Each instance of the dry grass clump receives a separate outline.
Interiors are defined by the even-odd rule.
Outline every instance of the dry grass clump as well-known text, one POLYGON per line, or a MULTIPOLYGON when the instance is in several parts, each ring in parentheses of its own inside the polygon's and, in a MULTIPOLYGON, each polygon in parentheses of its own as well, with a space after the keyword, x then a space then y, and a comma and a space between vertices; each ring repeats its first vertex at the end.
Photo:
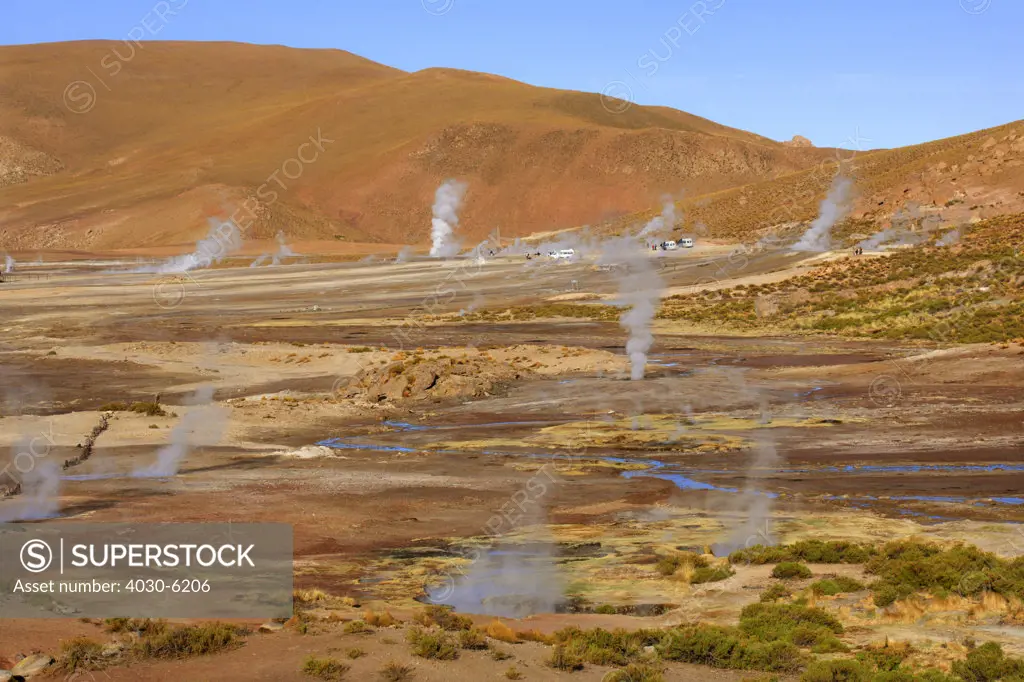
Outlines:
POLYGON ((301 670, 306 675, 330 682, 342 680, 350 670, 350 666, 344 663, 328 657, 320 658, 311 655, 305 660, 301 670))

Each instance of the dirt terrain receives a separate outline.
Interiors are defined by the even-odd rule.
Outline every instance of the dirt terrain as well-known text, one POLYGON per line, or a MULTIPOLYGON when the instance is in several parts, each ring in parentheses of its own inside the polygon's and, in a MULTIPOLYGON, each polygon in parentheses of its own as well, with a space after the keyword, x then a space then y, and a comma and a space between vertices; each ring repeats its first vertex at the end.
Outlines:
MULTIPOLYGON (((227 654, 168 662, 121 662, 95 673, 95 679, 310 679, 299 672, 305 658, 362 648, 367 655, 349 661, 351 679, 370 679, 390 659, 415 667, 415 679, 498 679, 513 664, 531 681, 568 677, 545 664, 551 646, 536 641, 501 645, 513 658, 498 662, 489 652, 468 650, 455 662, 415 658, 404 641, 412 619, 431 594, 458 601, 460 585, 474 575, 459 548, 505 548, 531 593, 549 577, 560 593, 550 608, 508 611, 509 594, 488 594, 466 611, 483 628, 498 618, 516 628, 550 634, 566 626, 656 628, 698 621, 728 625, 770 584, 770 565, 737 565, 727 580, 700 585, 662 577, 651 568, 662 553, 687 548, 718 555, 751 544, 789 543, 810 538, 875 543, 904 538, 967 542, 1010 559, 1024 553, 1019 527, 1024 520, 1021 382, 1024 378, 1024 347, 1014 343, 959 345, 810 336, 707 335, 659 319, 644 379, 632 381, 616 304, 619 276, 587 259, 569 264, 509 257, 487 260, 296 264, 272 268, 225 267, 177 276, 128 273, 101 263, 71 262, 33 267, 0 290, 1 448, 15 455, 20 440, 47 433, 53 461, 71 460, 105 414, 110 419, 87 459, 65 471, 45 517, 72 521, 284 522, 295 526, 295 583, 307 624, 255 634, 227 654), (191 448, 175 476, 139 479, 130 474, 150 464, 185 416, 214 408, 225 417, 223 437, 191 448), (569 296, 609 310, 608 315, 519 319, 505 310, 569 296), (405 624, 358 635, 344 628, 370 611, 388 611, 405 624), (605 612, 572 613, 571 600, 604 606, 605 612), (151 414, 125 409, 147 401, 163 407, 151 414), (195 404, 203 389, 212 392, 213 405, 195 404)), ((819 605, 843 615, 851 647, 890 639, 914 643, 922 657, 947 665, 966 637, 998 641, 1019 655, 1024 643, 1012 626, 1015 604, 932 603, 921 613, 902 601, 880 610, 862 596, 819 598, 819 605)), ((97 621, 0 621, 0 666, 37 651, 56 656, 62 643, 80 634, 103 641, 111 637, 97 621)), ((713 250, 652 255, 668 292, 706 288, 706 259, 724 256, 713 250)), ((725 274, 731 283, 806 272, 805 256, 766 251, 725 274)), ((670 679, 744 679, 744 674, 669 663, 670 679)), ((0 519, 33 518, 22 495, 0 499, 0 519)), ((860 566, 810 565, 816 577, 839 574, 871 582, 860 566)), ((573 679, 602 680, 614 668, 590 664, 573 679)))

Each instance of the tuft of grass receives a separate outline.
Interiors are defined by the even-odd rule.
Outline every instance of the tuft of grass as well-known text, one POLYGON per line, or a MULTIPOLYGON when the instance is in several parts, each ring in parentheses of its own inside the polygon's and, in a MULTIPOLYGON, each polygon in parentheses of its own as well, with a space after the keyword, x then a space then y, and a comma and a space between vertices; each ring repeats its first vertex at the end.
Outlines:
POLYGON ((311 655, 305 660, 301 670, 305 674, 309 676, 328 681, 335 681, 344 679, 345 675, 349 672, 350 666, 335 659, 331 658, 318 658, 311 655))
POLYGON ((771 572, 771 577, 779 579, 804 579, 812 577, 812 573, 808 567, 800 563, 787 561, 777 564, 771 572))
POLYGON ((389 611, 385 611, 382 613, 376 613, 372 611, 367 611, 364 616, 363 620, 368 624, 377 627, 391 627, 400 623, 389 611))
POLYGON ((504 672, 504 677, 509 680, 519 680, 523 679, 524 675, 515 666, 511 666, 504 672))
POLYGON ((356 647, 354 647, 349 649, 346 653, 348 658, 354 660, 363 657, 367 655, 365 651, 356 647))
POLYGON ((83 636, 62 643, 60 652, 57 657, 56 670, 64 674, 69 675, 78 671, 98 670, 104 667, 103 644, 83 636))
POLYGON ((410 666, 391 661, 385 664, 378 672, 378 678, 384 682, 408 682, 412 680, 414 675, 414 669, 410 666))
POLYGON ((343 632, 346 634, 370 634, 374 631, 372 627, 362 620, 355 620, 346 623, 343 628, 343 632))
POLYGON ((496 648, 492 647, 490 654, 491 658, 496 661, 502 661, 507 660, 513 657, 511 654, 501 649, 496 648))
POLYGON ((456 660, 459 656, 459 651, 456 642, 449 636, 442 632, 438 633, 425 631, 419 628, 414 628, 409 631, 407 637, 412 649, 412 653, 418 657, 435 660, 456 660))
POLYGON ((219 623, 179 626, 142 639, 135 643, 133 651, 137 656, 147 658, 179 658, 208 655, 239 646, 248 630, 237 626, 219 623))

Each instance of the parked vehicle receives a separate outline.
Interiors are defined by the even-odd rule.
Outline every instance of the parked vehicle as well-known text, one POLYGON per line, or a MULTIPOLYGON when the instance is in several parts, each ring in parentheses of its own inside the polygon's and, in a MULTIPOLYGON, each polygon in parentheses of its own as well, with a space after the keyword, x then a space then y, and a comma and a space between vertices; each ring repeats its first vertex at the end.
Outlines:
POLYGON ((574 249, 568 248, 570 249, 563 249, 556 251, 549 252, 549 256, 553 259, 558 260, 571 260, 575 258, 576 254, 574 249))
POLYGON ((687 238, 685 237, 680 239, 676 242, 677 246, 684 248, 694 248, 694 240, 691 238, 687 238))

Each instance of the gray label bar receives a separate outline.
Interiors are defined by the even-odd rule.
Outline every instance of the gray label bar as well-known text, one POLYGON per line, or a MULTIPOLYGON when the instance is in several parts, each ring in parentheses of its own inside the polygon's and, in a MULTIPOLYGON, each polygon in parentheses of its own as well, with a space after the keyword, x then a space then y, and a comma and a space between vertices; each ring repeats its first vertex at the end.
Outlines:
POLYGON ((0 618, 86 617, 93 618, 287 618, 292 615, 293 569, 293 532, 288 524, 97 524, 47 523, 43 524, 0 524, 0 618))

